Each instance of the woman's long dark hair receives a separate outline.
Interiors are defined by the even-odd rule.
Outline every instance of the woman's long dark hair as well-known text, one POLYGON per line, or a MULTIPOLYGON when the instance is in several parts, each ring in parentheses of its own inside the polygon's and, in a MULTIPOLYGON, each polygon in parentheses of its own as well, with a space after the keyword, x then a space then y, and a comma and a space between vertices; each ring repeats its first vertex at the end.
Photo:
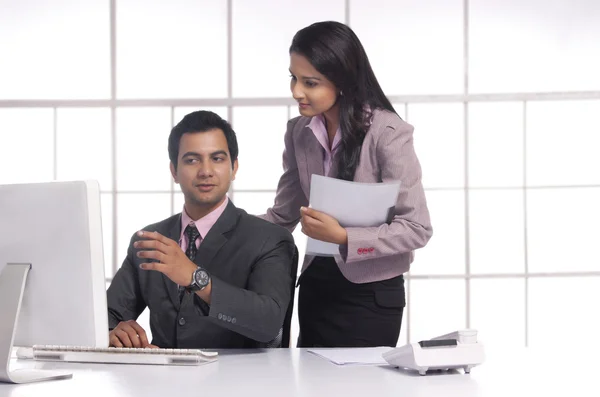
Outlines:
POLYGON ((299 54, 307 58, 314 68, 334 84, 338 91, 338 100, 340 115, 341 144, 338 154, 338 178, 352 181, 359 162, 362 144, 369 127, 371 115, 367 110, 384 109, 397 113, 383 92, 375 76, 365 51, 360 41, 354 32, 347 26, 338 22, 328 21, 316 23, 302 29, 295 34, 289 51, 299 54))

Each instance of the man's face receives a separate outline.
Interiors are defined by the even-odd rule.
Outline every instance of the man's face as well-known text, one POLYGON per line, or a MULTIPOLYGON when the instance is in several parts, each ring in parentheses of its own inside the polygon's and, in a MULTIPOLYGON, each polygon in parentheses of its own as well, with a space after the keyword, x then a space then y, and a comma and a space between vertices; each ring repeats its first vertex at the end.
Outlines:
POLYGON ((231 183, 235 178, 238 166, 237 160, 232 164, 227 142, 225 135, 221 129, 213 129, 205 132, 189 133, 182 134, 176 171, 171 163, 171 171, 174 179, 180 186, 185 198, 186 208, 191 217, 196 213, 202 217, 219 206, 224 200, 231 183))

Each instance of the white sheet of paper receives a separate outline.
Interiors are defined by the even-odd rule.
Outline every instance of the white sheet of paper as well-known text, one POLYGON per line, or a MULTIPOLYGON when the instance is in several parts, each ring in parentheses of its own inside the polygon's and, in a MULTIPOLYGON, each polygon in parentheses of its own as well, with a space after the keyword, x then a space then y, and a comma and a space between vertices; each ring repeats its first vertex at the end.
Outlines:
MULTIPOLYGON (((400 188, 400 181, 381 183, 361 183, 337 179, 314 174, 311 176, 310 207, 336 218, 342 227, 367 227, 378 226, 388 221, 389 210, 396 204, 400 188)), ((328 256, 339 255, 339 245, 313 239, 309 237, 307 241, 306 253, 310 255, 328 256)))
POLYGON ((393 349, 390 347, 377 347, 373 348, 340 348, 318 349, 309 349, 308 352, 324 358, 333 363, 339 365, 371 365, 375 366, 382 365, 389 365, 382 356, 382 354, 393 349))

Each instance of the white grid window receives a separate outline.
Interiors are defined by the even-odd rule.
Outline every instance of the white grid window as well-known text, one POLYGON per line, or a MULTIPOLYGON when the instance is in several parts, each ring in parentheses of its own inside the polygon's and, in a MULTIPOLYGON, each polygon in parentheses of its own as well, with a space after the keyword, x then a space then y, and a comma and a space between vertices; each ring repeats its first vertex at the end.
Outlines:
MULTIPOLYGON (((271 205, 280 171, 286 120, 299 114, 288 88, 288 49, 294 32, 315 21, 334 20, 349 23, 361 39, 380 82, 401 116, 415 126, 415 146, 422 165, 434 232, 430 245, 418 251, 411 271, 407 276, 407 305, 399 344, 466 327, 479 328, 482 339, 498 346, 512 344, 549 345, 568 328, 584 329, 589 336, 600 333, 598 316, 582 316, 569 308, 596 300, 600 285, 600 257, 597 251, 600 195, 600 121, 600 2, 593 0, 530 0, 525 8, 520 0, 424 0, 248 1, 243 0, 148 2, 137 0, 53 1, 51 8, 46 0, 0 1, 0 183, 94 178, 101 183, 107 283, 123 260, 130 237, 137 229, 181 211, 184 198, 168 173, 167 139, 170 128, 190 111, 211 108, 232 123, 240 142, 240 171, 230 193, 231 200, 251 213, 261 213, 271 205)), ((293 233, 302 255, 306 239, 298 229, 293 233)))

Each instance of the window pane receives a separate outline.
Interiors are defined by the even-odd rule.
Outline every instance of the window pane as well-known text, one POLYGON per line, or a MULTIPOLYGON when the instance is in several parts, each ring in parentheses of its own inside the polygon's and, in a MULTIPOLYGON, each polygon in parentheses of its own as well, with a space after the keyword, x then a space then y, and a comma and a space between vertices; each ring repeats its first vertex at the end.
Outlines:
POLYGON ((463 87, 463 0, 351 0, 350 5, 350 23, 365 48, 380 84, 387 95, 423 94, 440 94, 463 93, 463 87))
POLYGON ((110 94, 110 49, 109 2, 104 0, 91 0, 83 2, 74 0, 57 0, 50 2, 43 0, 0 0, 0 60, 0 99, 71 99, 108 98, 110 94))
POLYGON ((399 116, 404 120, 406 120, 406 104, 404 103, 392 103, 393 106, 399 116))
POLYGON ((464 274, 465 270, 465 218, 464 191, 426 191, 427 202, 431 217, 434 231, 434 235, 425 247, 416 251, 414 262, 411 266, 411 274, 464 274))
POLYGON ((290 106, 289 109, 289 119, 291 119, 301 116, 299 112, 299 110, 298 106, 290 106))
POLYGON ((201 107, 176 107, 174 110, 174 116, 173 125, 177 124, 188 114, 197 111, 202 110, 207 111, 211 111, 215 113, 228 122, 228 114, 227 107, 207 107, 203 106, 201 107))
POLYGON ((494 190, 490 191, 471 191, 469 198, 470 250, 470 273, 523 273, 525 269, 524 261, 525 257, 524 240, 525 227, 524 218, 524 199, 522 190, 494 190))
POLYGON ((596 0, 557 0, 549 2, 542 0, 528 0, 525 7, 521 0, 470 0, 469 40, 470 52, 470 88, 472 92, 500 92, 596 90, 600 89, 600 56, 600 39, 600 3, 596 0))
POLYGON ((600 318, 593 309, 600 300, 600 277, 588 277, 584 278, 537 278, 529 280, 529 347, 555 347, 558 341, 565 343, 574 340, 584 341, 589 340, 595 341, 600 333, 600 318), (592 308, 592 311, 586 310, 586 306, 592 308), (583 312, 577 308, 584 308, 583 312))
POLYGON ((234 192, 233 199, 234 204, 239 208, 243 209, 250 214, 255 215, 260 215, 265 213, 267 209, 273 205, 275 196, 275 192, 264 192, 259 193, 249 192, 234 192))
POLYGON ((112 191, 112 157, 111 118, 110 109, 104 108, 75 108, 73 109, 57 109, 57 178, 63 180, 82 180, 93 179, 98 180, 103 191, 112 191))
POLYGON ((105 266, 105 278, 113 278, 113 230, 113 194, 101 194, 102 229, 103 233, 104 262, 105 266))
POLYGON ((423 172, 423 183, 425 187, 439 188, 444 187, 464 187, 464 153, 465 149, 464 132, 464 111, 463 104, 409 104, 407 118, 409 123, 415 127, 414 138, 415 149, 421 163, 423 172))
POLYGON ((411 314, 410 327, 410 338, 412 342, 428 339, 465 328, 466 322, 465 280, 439 280, 431 279, 429 280, 411 280, 410 297, 411 314))
POLYGON ((233 60, 233 97, 291 97, 289 81, 289 48, 294 34, 299 30, 317 21, 334 20, 343 22, 345 11, 344 0, 332 0, 324 2, 317 0, 305 0, 300 4, 293 0, 280 0, 276 4, 269 0, 252 1, 242 0, 232 0, 233 60))
POLYGON ((522 186, 524 181, 523 150, 524 137, 523 130, 523 103, 510 102, 506 103, 469 103, 469 138, 468 142, 469 170, 469 186, 482 187, 495 187, 522 186))
POLYGON ((117 213, 118 225, 117 229, 118 237, 117 256, 120 267, 126 256, 130 241, 133 234, 147 226, 161 221, 171 216, 170 205, 170 193, 162 194, 118 194, 118 208, 117 213))
POLYGON ((528 103, 527 112, 527 185, 555 185, 600 184, 600 157, 597 152, 600 145, 600 101, 569 101, 567 102, 548 102, 528 103), (549 117, 549 115, 561 115, 558 117, 549 117))
POLYGON ((256 189, 275 190, 283 172, 282 163, 282 155, 284 148, 284 136, 287 124, 287 106, 277 107, 238 107, 233 109, 233 127, 236 131, 239 147, 239 167, 234 184, 234 189, 256 189))
POLYGON ((600 225, 600 188, 570 188, 568 189, 553 189, 529 190, 527 194, 527 221, 528 267, 530 272, 555 272, 598 271, 600 260, 598 225, 600 225))
POLYGON ((170 191, 172 178, 169 167, 168 146, 168 138, 171 128, 171 114, 169 108, 119 108, 116 115, 117 127, 117 189, 126 191, 137 190, 159 190, 170 191))
POLYGON ((493 346, 499 348, 521 347, 525 345, 525 279, 470 279, 470 327, 478 331, 478 340, 482 341, 486 346, 493 346))
POLYGON ((54 118, 52 109, 0 109, 0 171, 0 184, 51 181, 54 175, 54 132, 53 122, 54 118))
POLYGON ((178 185, 176 185, 174 194, 173 199, 173 214, 181 213, 183 211, 185 202, 185 198, 178 185))
POLYGON ((118 0, 117 12, 117 94, 119 98, 190 98, 208 98, 225 97, 227 93, 227 1, 201 0, 146 1, 136 0, 118 0))

